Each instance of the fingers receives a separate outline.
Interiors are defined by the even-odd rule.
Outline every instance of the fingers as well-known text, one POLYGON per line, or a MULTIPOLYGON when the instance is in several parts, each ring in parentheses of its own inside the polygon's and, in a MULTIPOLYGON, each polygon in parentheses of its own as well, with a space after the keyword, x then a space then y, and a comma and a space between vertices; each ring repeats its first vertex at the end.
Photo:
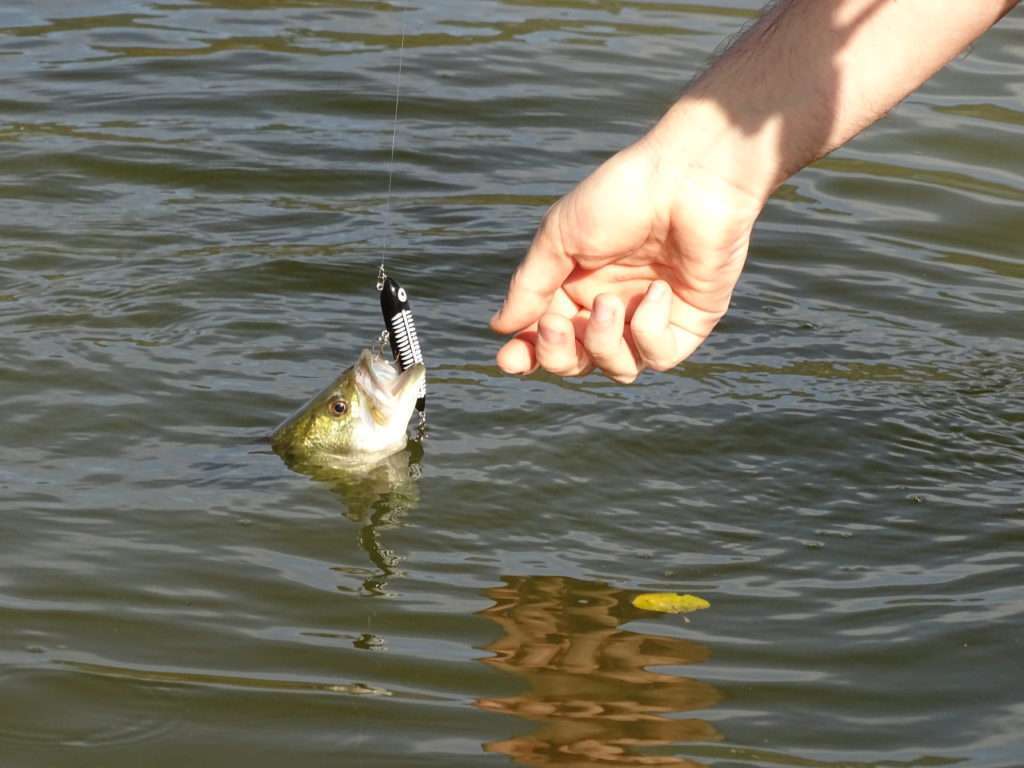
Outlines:
POLYGON ((572 320, 558 314, 548 313, 536 324, 537 330, 529 330, 518 334, 500 349, 497 356, 497 363, 504 372, 515 375, 527 375, 541 368, 551 373, 562 376, 586 375, 594 368, 588 353, 576 338, 576 327, 585 325, 585 315, 572 320))
POLYGON ((572 376, 585 374, 593 368, 589 356, 576 339, 583 333, 589 313, 582 309, 559 288, 554 294, 540 320, 519 333, 499 350, 497 361, 500 368, 507 373, 518 375, 526 375, 540 368, 562 376, 572 376))
POLYGON ((543 314, 537 323, 508 342, 498 353, 498 366, 507 373, 525 375, 541 368, 556 375, 567 376, 583 375, 596 368, 609 378, 620 383, 632 383, 646 367, 661 371, 672 369, 694 352, 706 338, 720 315, 681 304, 665 281, 653 281, 627 324, 625 306, 618 296, 609 292, 597 296, 591 313, 574 306, 575 314, 565 305, 572 303, 561 291, 555 294, 550 311, 543 314))
POLYGON ((542 316, 539 321, 536 348, 537 361, 544 370, 560 376, 573 376, 586 374, 593 368, 589 354, 576 338, 575 326, 571 320, 556 314, 549 313, 542 316))
POLYGON ((536 371, 539 366, 536 351, 537 331, 527 331, 520 334, 506 343, 498 352, 496 361, 500 369, 507 374, 516 375, 528 375, 536 371))
POLYGON ((645 368, 661 371, 672 369, 694 352, 711 332, 722 313, 703 310, 680 301, 666 282, 657 280, 650 285, 627 324, 627 309, 620 298, 611 292, 598 295, 590 312, 577 306, 561 291, 556 291, 546 312, 525 331, 519 333, 499 351, 497 361, 500 368, 509 374, 526 375, 540 368, 560 376, 584 375, 596 367, 609 378, 620 383, 632 383, 645 368))
POLYGON ((605 375, 619 383, 630 383, 636 379, 643 367, 625 338, 625 308, 619 298, 612 294, 602 294, 595 299, 594 307, 584 333, 584 348, 588 352, 594 366, 602 370, 605 375))
POLYGON ((538 321, 547 309, 555 293, 573 271, 574 262, 562 249, 560 234, 558 230, 559 204, 555 204, 545 217, 523 261, 513 275, 504 305, 491 320, 491 328, 498 333, 515 333, 538 321))
POLYGON ((661 371, 672 369, 693 353, 706 338, 719 317, 676 302, 670 287, 666 282, 658 280, 653 282, 632 317, 630 327, 638 355, 649 368, 661 371))

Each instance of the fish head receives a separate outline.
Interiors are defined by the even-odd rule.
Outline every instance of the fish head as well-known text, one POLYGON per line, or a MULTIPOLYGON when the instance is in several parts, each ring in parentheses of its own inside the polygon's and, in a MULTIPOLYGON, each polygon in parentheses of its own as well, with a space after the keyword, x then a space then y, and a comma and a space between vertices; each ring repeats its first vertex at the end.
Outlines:
POLYGON ((272 447, 278 454, 291 458, 364 461, 370 458, 378 458, 400 451, 407 443, 407 430, 425 374, 425 368, 420 362, 402 373, 378 351, 364 350, 355 365, 341 373, 335 380, 280 425, 271 436, 272 447))

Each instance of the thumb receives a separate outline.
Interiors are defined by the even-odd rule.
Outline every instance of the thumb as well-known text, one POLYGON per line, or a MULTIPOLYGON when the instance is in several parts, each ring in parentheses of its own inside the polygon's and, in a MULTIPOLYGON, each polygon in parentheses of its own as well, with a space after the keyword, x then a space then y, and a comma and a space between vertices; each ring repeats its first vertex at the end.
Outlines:
POLYGON ((556 223, 559 203, 548 212, 524 259, 512 276, 504 306, 492 317, 490 325, 495 332, 503 334, 515 333, 538 321, 548 308, 556 292, 575 268, 575 261, 564 252, 556 223))

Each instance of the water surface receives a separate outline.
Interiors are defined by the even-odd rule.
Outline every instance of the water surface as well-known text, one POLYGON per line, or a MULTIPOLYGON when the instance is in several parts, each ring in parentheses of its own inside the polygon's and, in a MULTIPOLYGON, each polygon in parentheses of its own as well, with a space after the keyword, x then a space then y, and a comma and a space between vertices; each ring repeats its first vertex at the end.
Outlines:
POLYGON ((0 761, 4 766, 271 765, 447 766, 544 765, 1019 766, 1024 760, 1024 497, 1024 259, 1024 15, 1016 13, 855 143, 797 176, 767 205, 731 315, 690 363, 627 388, 603 380, 500 377, 486 323, 546 206, 654 120, 721 41, 752 17, 758 2, 436 1, 425 3, 230 0, 23 2, 0 8, 0 359, 5 438, 0 451, 0 761), (373 282, 380 253, 410 290, 430 369, 430 437, 404 458, 412 488, 356 487, 292 472, 259 439, 352 360, 380 329, 373 282), (687 620, 632 609, 637 591, 693 591, 713 605, 687 620), (399 44, 404 32, 403 88, 389 224, 385 197, 399 44))

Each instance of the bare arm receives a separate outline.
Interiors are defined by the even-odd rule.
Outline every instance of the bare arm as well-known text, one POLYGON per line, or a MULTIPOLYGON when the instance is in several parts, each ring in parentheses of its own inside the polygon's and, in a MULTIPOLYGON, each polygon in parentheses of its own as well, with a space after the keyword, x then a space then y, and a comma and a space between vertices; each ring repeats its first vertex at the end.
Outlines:
POLYGON ((697 162, 752 193, 764 197, 795 172, 843 144, 885 114, 973 42, 1017 4, 1018 0, 784 0, 776 3, 690 87, 651 133, 684 167, 697 162))
POLYGON ((632 381, 644 368, 669 369, 690 355, 707 337, 726 310, 745 261, 753 224, 770 193, 787 177, 850 139, 893 107, 1016 5, 1016 0, 779 0, 685 91, 649 134, 607 161, 548 211, 524 260, 512 278, 506 302, 490 323, 496 332, 517 334, 498 353, 498 365, 508 373, 525 373, 540 367, 559 375, 579 375, 597 368, 616 381, 632 381))

